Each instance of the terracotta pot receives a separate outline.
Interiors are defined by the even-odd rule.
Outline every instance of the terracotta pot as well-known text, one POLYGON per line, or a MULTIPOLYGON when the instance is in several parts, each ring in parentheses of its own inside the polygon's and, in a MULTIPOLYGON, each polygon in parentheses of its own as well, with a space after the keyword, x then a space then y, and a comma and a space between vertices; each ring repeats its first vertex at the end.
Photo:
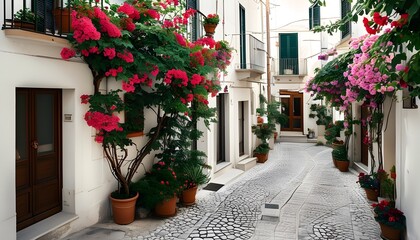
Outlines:
POLYGON ((278 136, 278 132, 274 132, 274 140, 276 141, 278 136))
POLYGON ((372 189, 364 188, 364 189, 366 193, 367 198, 372 201, 376 201, 377 203, 378 198, 377 200, 378 196, 378 192, 372 189))
POLYGON ((212 37, 214 35, 216 27, 217 27, 217 24, 204 24, 204 28, 207 36, 212 37))
POLYGON ((138 192, 134 197, 127 199, 117 199, 110 197, 112 205, 112 210, 114 222, 117 224, 124 225, 129 224, 133 222, 135 217, 135 207, 136 201, 139 195, 138 192))
POLYGON ((176 215, 176 203, 177 199, 175 195, 173 198, 165 200, 155 206, 155 214, 160 217, 170 217, 176 215))
POLYGON ((19 20, 13 20, 13 27, 16 28, 31 30, 35 30, 35 24, 26 22, 23 22, 19 20))
POLYGON ((257 122, 258 124, 262 124, 264 120, 263 119, 262 117, 258 116, 257 118, 257 122))
POLYGON ((335 160, 336 166, 341 172, 348 172, 349 166, 350 161, 349 163, 349 161, 345 161, 335 160))
POLYGON ((68 33, 73 32, 73 30, 71 26, 71 18, 70 16, 72 9, 64 8, 65 9, 59 8, 57 8, 53 10, 54 20, 55 20, 56 28, 60 33, 68 33))
POLYGON ((197 186, 195 186, 195 187, 187 189, 182 192, 182 203, 187 206, 189 206, 195 204, 195 199, 197 190, 197 186))
POLYGON ((259 163, 263 163, 267 161, 268 157, 268 153, 264 154, 256 153, 254 153, 254 157, 257 157, 257 162, 259 163))
POLYGON ((401 230, 399 229, 393 228, 387 225, 380 223, 381 233, 381 237, 383 237, 388 240, 400 240, 401 238, 400 239, 401 234, 401 230))

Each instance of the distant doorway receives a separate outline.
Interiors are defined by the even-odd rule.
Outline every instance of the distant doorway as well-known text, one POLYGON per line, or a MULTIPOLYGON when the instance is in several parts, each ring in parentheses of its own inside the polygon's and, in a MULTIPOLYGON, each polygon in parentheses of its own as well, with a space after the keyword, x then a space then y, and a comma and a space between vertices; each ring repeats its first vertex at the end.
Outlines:
POLYGON ((61 90, 55 89, 38 89, 18 88, 16 91, 16 163, 16 197, 17 229, 18 231, 61 211, 62 209, 62 178, 61 139, 61 90))
POLYGON ((223 94, 221 93, 216 97, 217 109, 217 121, 216 125, 217 145, 217 163, 221 163, 226 161, 226 114, 225 105, 227 94, 223 94))
POLYGON ((282 131, 296 131, 303 132, 303 93, 296 92, 290 91, 286 91, 280 90, 280 95, 287 96, 290 97, 281 97, 282 108, 282 112, 288 116, 288 121, 280 127, 282 131))

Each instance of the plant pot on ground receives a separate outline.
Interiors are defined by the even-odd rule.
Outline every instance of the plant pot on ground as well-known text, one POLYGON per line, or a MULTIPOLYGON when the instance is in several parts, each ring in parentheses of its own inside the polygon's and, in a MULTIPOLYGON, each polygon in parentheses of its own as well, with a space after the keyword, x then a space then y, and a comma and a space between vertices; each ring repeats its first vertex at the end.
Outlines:
POLYGON ((263 163, 267 161, 268 159, 268 155, 270 148, 268 143, 261 143, 254 151, 254 157, 257 157, 257 162, 259 163, 263 163))
POLYGON ((129 224, 133 222, 135 218, 135 210, 136 202, 138 198, 139 194, 137 192, 133 197, 129 198, 124 197, 120 199, 117 193, 110 194, 110 198, 112 206, 112 210, 114 222, 118 224, 123 225, 129 224))
POLYGON ((371 204, 374 209, 375 216, 375 220, 380 224, 381 230, 381 236, 389 240, 401 240, 401 233, 405 228, 406 222, 406 218, 403 212, 396 208, 388 201, 385 200, 378 203, 371 204))
POLYGON ((337 168, 342 172, 347 172, 349 167, 349 163, 350 163, 347 156, 347 150, 345 146, 343 145, 338 147, 332 151, 332 156, 335 161, 336 165, 337 168))
POLYGON ((379 180, 377 176, 377 173, 369 174, 369 175, 362 172, 360 172, 358 177, 358 181, 357 181, 360 185, 365 190, 367 198, 372 201, 377 201, 377 198, 379 194, 379 180))
POLYGON ((173 216, 176 211, 176 205, 173 198, 179 193, 182 188, 177 180, 177 177, 171 165, 171 161, 166 161, 162 159, 160 161, 153 165, 152 169, 146 173, 145 177, 136 182, 131 185, 132 189, 140 194, 138 202, 139 205, 147 209, 155 209, 155 214, 160 217, 166 217, 173 216))
POLYGON ((181 196, 181 200, 183 204, 187 206, 195 204, 196 194, 199 185, 202 185, 208 183, 210 179, 209 175, 205 173, 206 169, 202 166, 194 164, 187 164, 181 167, 179 172, 177 168, 179 182, 180 181, 183 186, 183 190, 181 196))

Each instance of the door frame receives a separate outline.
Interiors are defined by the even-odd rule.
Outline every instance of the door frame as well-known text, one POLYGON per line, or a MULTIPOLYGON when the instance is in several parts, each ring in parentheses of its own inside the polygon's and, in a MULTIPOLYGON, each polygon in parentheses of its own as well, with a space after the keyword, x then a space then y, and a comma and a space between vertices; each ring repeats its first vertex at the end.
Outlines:
POLYGON ((288 116, 289 126, 288 128, 283 128, 285 127, 281 126, 281 131, 288 131, 303 132, 304 127, 304 123, 303 118, 304 118, 303 107, 303 94, 298 91, 283 90, 279 90, 280 95, 288 95, 290 96, 289 107, 289 113, 284 113, 288 116), (299 105, 300 103, 300 113, 301 111, 300 124, 301 128, 293 128, 293 123, 294 117, 291 112, 292 110, 293 112, 293 105, 295 96, 299 96, 300 100, 299 105))
MULTIPOLYGON (((27 131, 28 137, 27 142, 28 140, 27 146, 29 150, 28 154, 29 158, 30 176, 30 187, 32 190, 35 186, 34 166, 34 161, 36 161, 36 152, 30 147, 31 143, 34 139, 36 131, 35 129, 29 129, 35 127, 35 112, 36 108, 34 99, 37 93, 54 93, 54 113, 55 121, 53 122, 54 126, 54 143, 56 146, 57 166, 58 196, 58 206, 52 208, 38 213, 34 215, 34 211, 33 207, 34 201, 32 198, 30 202, 32 210, 30 211, 33 216, 18 223, 16 218, 16 225, 17 231, 21 230, 62 211, 63 207, 62 200, 63 176, 63 167, 62 144, 62 89, 34 88, 16 88, 15 92, 17 97, 18 92, 25 92, 29 98, 27 100, 27 112, 29 120, 27 123, 28 127, 27 131)), ((16 169, 18 165, 16 158, 15 161, 15 183, 17 180, 17 174, 16 169)), ((15 195, 15 203, 17 200, 17 195, 15 195)), ((17 194, 17 187, 16 185, 15 190, 17 194)), ((18 207, 16 203, 16 212, 18 207)), ((17 106, 15 104, 15 112, 17 106)), ((33 194, 31 196, 33 199, 33 194)), ((15 147, 17 149, 16 144, 15 147)))

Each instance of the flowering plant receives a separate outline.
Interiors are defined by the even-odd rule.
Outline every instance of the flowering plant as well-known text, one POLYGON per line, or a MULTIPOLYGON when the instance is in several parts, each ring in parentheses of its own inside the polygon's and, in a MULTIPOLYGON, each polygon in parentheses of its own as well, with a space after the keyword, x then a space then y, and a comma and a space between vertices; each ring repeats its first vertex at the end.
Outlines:
MULTIPOLYGON (((74 32, 68 37, 73 48, 63 48, 61 55, 63 59, 67 60, 73 57, 81 57, 88 64, 93 76, 94 94, 81 96, 82 103, 89 104, 89 109, 85 116, 86 123, 96 129, 95 141, 101 144, 113 175, 118 180, 118 192, 125 195, 132 193, 129 187, 138 168, 147 155, 153 150, 159 150, 177 139, 174 132, 188 131, 188 139, 180 138, 187 144, 200 137, 200 132, 193 127, 201 120, 208 126, 214 115, 214 110, 208 106, 208 95, 215 97, 220 89, 218 72, 224 70, 217 67, 227 63, 217 58, 216 42, 211 38, 206 37, 193 42, 188 42, 183 35, 188 20, 196 11, 191 9, 185 11, 185 6, 181 6, 178 1, 168 0, 156 2, 151 0, 129 1, 120 5, 112 4, 103 8, 80 1, 75 2, 72 8, 72 25, 74 32), (124 124, 118 116, 120 112, 142 107, 152 109, 155 119, 151 120, 154 124, 146 134, 147 140, 134 154, 128 154, 128 146, 133 145, 137 147, 127 136, 126 124, 134 124, 130 122, 124 124), (122 91, 103 93, 99 91, 100 82, 106 78, 113 79, 120 82, 122 91), (121 97, 123 93, 135 95, 143 103, 139 105, 122 101, 121 97), (130 160, 127 156, 134 156, 130 160)), ((139 118, 144 118, 140 111, 133 111, 139 113, 139 118)))
POLYGON ((383 200, 379 203, 373 203, 372 205, 375 215, 375 220, 380 223, 392 227, 392 228, 401 229, 405 228, 406 217, 405 216, 403 212, 396 208, 391 205, 394 205, 385 200, 383 200))
POLYGON ((370 175, 367 175, 362 172, 358 175, 358 182, 362 188, 371 189, 378 191, 380 182, 377 176, 377 173, 374 173, 370 175))
POLYGON ((219 16, 218 14, 208 14, 210 15, 206 15, 208 16, 204 18, 203 23, 204 24, 213 24, 217 25, 219 22, 220 21, 219 16))
POLYGON ((146 208, 151 209, 155 207, 155 205, 165 200, 172 198, 181 191, 183 187, 181 185, 177 179, 177 175, 172 167, 170 163, 161 160, 154 164, 151 170, 147 172, 145 177, 136 182, 131 185, 131 188, 135 191, 139 192, 140 197, 139 199, 139 203, 146 208))

